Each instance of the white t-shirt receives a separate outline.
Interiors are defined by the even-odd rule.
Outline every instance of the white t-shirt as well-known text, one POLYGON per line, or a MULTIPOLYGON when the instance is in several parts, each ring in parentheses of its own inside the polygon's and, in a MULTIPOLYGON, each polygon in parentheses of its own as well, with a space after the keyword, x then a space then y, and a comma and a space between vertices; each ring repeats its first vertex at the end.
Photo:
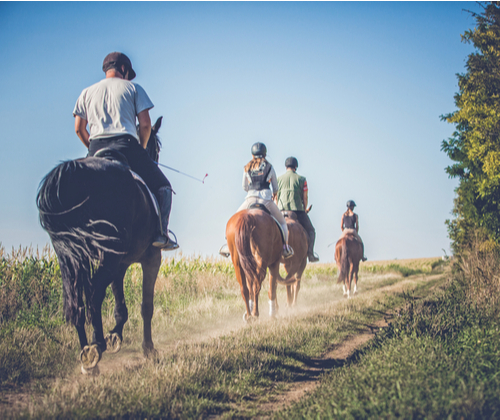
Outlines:
POLYGON ((136 128, 136 116, 141 112, 154 106, 150 99, 142 87, 135 83, 122 79, 113 77, 104 79, 97 83, 83 90, 76 103, 73 113, 74 116, 78 116, 87 121, 90 133, 90 140, 102 138, 107 138, 125 134, 129 134, 139 140, 136 128))

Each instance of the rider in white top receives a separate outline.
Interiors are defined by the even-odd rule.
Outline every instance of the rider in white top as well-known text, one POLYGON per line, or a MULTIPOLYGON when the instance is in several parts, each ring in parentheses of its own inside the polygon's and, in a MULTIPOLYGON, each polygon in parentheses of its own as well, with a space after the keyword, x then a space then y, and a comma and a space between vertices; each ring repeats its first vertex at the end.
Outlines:
MULTIPOLYGON (((285 243, 283 247, 283 257, 286 258, 293 256, 293 250, 288 244, 288 228, 284 217, 273 200, 278 190, 277 176, 273 167, 265 158, 267 151, 266 146, 262 143, 255 143, 252 147, 252 160, 245 166, 242 185, 247 194, 245 200, 236 212, 247 209, 249 209, 252 205, 257 203, 263 205, 278 222, 282 228, 285 243)), ((224 245, 219 252, 224 256, 229 256, 229 250, 224 245)))

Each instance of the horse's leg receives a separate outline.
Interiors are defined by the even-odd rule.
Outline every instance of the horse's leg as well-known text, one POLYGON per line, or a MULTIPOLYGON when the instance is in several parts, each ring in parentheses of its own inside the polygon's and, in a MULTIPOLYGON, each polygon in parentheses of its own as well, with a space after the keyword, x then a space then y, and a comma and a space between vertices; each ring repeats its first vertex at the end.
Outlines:
POLYGON ((81 349, 83 350, 88 344, 85 328, 86 315, 85 314, 85 308, 83 300, 83 293, 78 293, 78 314, 76 322, 74 324, 78 334, 81 349))
MULTIPOLYGON (((279 267, 280 261, 278 260, 277 262, 269 266, 269 289, 268 293, 269 301, 269 313, 270 317, 275 317, 278 311, 277 296, 277 279, 279 275, 279 267)), ((288 293, 288 287, 287 290, 288 293)))
POLYGON ((293 306, 293 294, 292 285, 288 285, 286 286, 287 296, 287 307, 289 307, 293 306))
MULTIPOLYGON (((107 286, 109 285, 109 272, 102 265, 91 279, 93 287, 90 298, 87 296, 90 315, 93 328, 93 336, 91 345, 85 345, 80 353, 81 367, 82 373, 86 374, 90 373, 94 374, 98 373, 97 364, 101 358, 103 353, 106 349, 106 342, 104 338, 103 331, 101 308, 107 286)), ((82 327, 82 332, 85 330, 82 327)))
POLYGON ((152 338, 151 322, 154 310, 154 289, 159 269, 161 265, 161 250, 150 246, 145 257, 141 260, 141 264, 143 273, 143 289, 142 298, 141 313, 143 320, 143 341, 142 346, 145 357, 156 354, 152 338))
POLYGON ((293 305, 294 306, 298 305, 297 304, 297 299, 300 288, 301 279, 296 277, 297 278, 296 282, 293 287, 294 287, 293 305))
POLYGON ((353 269, 354 275, 353 273, 354 285, 353 295, 355 295, 357 292, 358 270, 359 272, 359 260, 358 262, 354 264, 353 269))
POLYGON ((115 300, 114 316, 115 320, 115 326, 105 338, 107 346, 107 351, 111 353, 117 353, 121 348, 121 344, 123 340, 123 329, 125 324, 128 319, 128 312, 125 301, 123 282, 126 271, 128 267, 122 264, 119 268, 111 285, 115 300))
POLYGON ((348 283, 348 288, 347 286, 348 292, 348 298, 352 297, 350 295, 351 287, 354 271, 354 266, 352 262, 349 265, 348 283))

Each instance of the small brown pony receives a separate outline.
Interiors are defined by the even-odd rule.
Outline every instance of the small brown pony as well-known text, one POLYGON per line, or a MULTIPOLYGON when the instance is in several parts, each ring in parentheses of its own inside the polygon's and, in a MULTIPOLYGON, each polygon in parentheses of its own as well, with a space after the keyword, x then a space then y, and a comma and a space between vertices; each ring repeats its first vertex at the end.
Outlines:
POLYGON ((345 297, 350 298, 350 292, 351 284, 354 278, 354 285, 353 296, 357 291, 357 286, 359 263, 363 254, 362 244, 353 235, 347 234, 336 242, 335 253, 335 258, 339 272, 337 283, 343 283, 343 292, 345 297))
POLYGON ((246 307, 246 311, 243 316, 244 321, 258 318, 259 312, 258 297, 268 269, 270 274, 268 295, 270 308, 269 312, 271 317, 276 316, 278 308, 276 297, 277 282, 287 286, 297 281, 291 276, 284 279, 279 275, 279 266, 282 259, 283 243, 280 230, 272 216, 260 209, 249 209, 238 212, 231 217, 226 226, 226 237, 236 275, 246 307))
POLYGON ((294 256, 285 260, 282 258, 281 262, 284 266, 288 278, 295 278, 295 283, 286 286, 287 290, 287 307, 294 307, 297 302, 297 298, 300 287, 301 278, 307 264, 308 236, 302 225, 298 222, 296 214, 290 211, 285 214, 289 235, 289 245, 294 249, 294 256))

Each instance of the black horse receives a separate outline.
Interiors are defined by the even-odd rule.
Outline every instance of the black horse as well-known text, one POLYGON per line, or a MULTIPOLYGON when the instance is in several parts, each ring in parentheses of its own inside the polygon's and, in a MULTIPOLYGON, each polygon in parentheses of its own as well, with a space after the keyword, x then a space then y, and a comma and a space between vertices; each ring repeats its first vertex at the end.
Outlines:
MULTIPOLYGON (((140 263, 143 271, 142 314, 144 327, 142 348, 146 356, 155 352, 151 334, 154 288, 161 261, 161 249, 151 246, 159 227, 158 216, 149 193, 143 184, 135 179, 126 162, 98 157, 89 157, 61 163, 42 180, 37 197, 41 225, 48 233, 59 261, 63 286, 64 311, 67 319, 76 327, 82 351, 80 355, 83 372, 95 368, 104 351, 117 352, 121 347, 123 329, 128 317, 124 294, 123 281, 127 268, 134 263, 140 263), (114 316, 117 324, 105 338, 103 331, 101 309, 106 290, 110 283, 115 299, 114 316), (85 330, 86 317, 91 321, 94 330, 92 342, 89 347, 85 330)), ((161 122, 161 116, 152 128, 147 150, 157 162, 160 144, 157 135, 161 122)))

